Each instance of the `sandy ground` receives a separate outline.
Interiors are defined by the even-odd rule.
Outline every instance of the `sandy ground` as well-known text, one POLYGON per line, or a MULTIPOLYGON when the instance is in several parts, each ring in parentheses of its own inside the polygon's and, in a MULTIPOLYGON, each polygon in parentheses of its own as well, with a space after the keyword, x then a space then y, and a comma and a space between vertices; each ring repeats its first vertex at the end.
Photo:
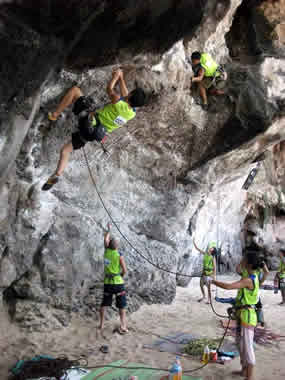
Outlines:
MULTIPOLYGON (((112 332, 118 321, 107 321, 104 332, 106 339, 96 337, 96 328, 98 321, 91 322, 81 321, 75 318, 70 326, 64 330, 42 334, 36 333, 25 334, 12 325, 2 316, 0 326, 0 379, 7 379, 7 370, 18 358, 30 357, 36 354, 49 354, 54 356, 64 354, 71 358, 75 358, 82 355, 88 355, 89 364, 101 364, 123 359, 147 364, 152 366, 168 368, 173 361, 174 355, 142 348, 143 345, 151 343, 157 338, 142 332, 152 332, 165 336, 171 332, 186 332, 214 338, 221 336, 223 331, 219 326, 219 320, 212 312, 209 305, 197 303, 197 299, 200 297, 199 280, 195 278, 187 289, 178 289, 175 301, 170 305, 160 305, 144 306, 137 312, 129 316, 128 320, 130 330, 128 335, 124 336, 112 332), (105 356, 98 350, 102 344, 108 344, 111 352, 105 356)), ((257 365, 256 380, 262 380, 274 379, 278 380, 285 379, 285 341, 269 346, 257 345, 256 350, 257 365)), ((285 334, 285 308, 277 305, 280 300, 280 294, 274 295, 273 291, 260 290, 264 306, 265 320, 275 333, 285 334)), ((236 359, 225 365, 211 364, 194 374, 201 377, 205 380, 234 379, 231 371, 239 369, 239 359, 236 359)), ((198 359, 182 358, 183 369, 190 369, 201 365, 198 359)), ((219 290, 218 297, 234 296, 235 292, 219 290)), ((219 313, 225 313, 227 305, 215 303, 215 307, 219 313)), ((235 277, 223 276, 223 279, 233 281, 235 277)))

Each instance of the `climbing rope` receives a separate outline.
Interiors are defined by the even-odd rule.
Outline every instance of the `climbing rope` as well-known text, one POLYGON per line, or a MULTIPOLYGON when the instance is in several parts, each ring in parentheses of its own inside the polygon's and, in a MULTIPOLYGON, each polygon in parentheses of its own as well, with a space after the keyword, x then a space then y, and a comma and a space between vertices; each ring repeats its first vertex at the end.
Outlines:
MULTIPOLYGON (((168 368, 137 366, 123 366, 125 365, 118 366, 110 364, 106 364, 90 366, 88 364, 88 360, 83 356, 77 359, 73 360, 68 359, 66 356, 61 356, 55 359, 47 358, 40 358, 36 360, 27 360, 17 369, 17 373, 14 373, 12 379, 15 380, 27 380, 32 378, 45 377, 52 377, 58 380, 68 377, 67 371, 73 369, 88 369, 111 368, 115 369, 138 370, 143 370, 162 371, 169 372, 168 368)), ((210 363, 208 362, 196 368, 183 370, 183 373, 192 373, 202 369, 210 363)), ((218 353, 222 345, 230 324, 231 317, 229 317, 229 321, 224 333, 220 341, 217 351, 218 353)), ((157 335, 156 333, 151 335, 157 335)))
MULTIPOLYGON (((90 177, 95 189, 99 199, 102 205, 110 219, 120 234, 123 238, 131 247, 136 253, 151 265, 160 270, 178 276, 182 276, 190 278, 196 277, 200 277, 200 275, 189 275, 177 272, 172 271, 161 267, 153 262, 142 254, 129 240, 123 233, 120 229, 106 206, 104 201, 99 191, 91 169, 89 163, 84 147, 83 148, 83 154, 90 177)), ((169 369, 162 368, 148 367, 132 367, 120 366, 104 365, 99 366, 85 367, 88 369, 93 369, 105 367, 108 368, 120 368, 134 370, 145 369, 163 371, 169 371, 169 369)), ((222 315, 216 312, 212 302, 212 298, 210 295, 210 302, 212 310, 214 314, 221 318, 228 318, 229 320, 227 326, 219 344, 218 351, 222 345, 230 324, 231 316, 222 315)), ((185 373, 192 373, 199 370, 204 368, 208 363, 206 363, 196 368, 182 371, 185 373)), ((156 333, 152 335, 157 335, 156 333)))
MULTIPOLYGON (((101 202, 103 207, 108 215, 110 219, 117 229, 120 234, 126 241, 134 250, 141 257, 154 267, 162 271, 178 276, 182 276, 190 278, 197 277, 201 277, 201 274, 197 275, 189 275, 177 272, 171 271, 167 269, 162 268, 158 265, 154 263, 142 254, 128 239, 121 231, 105 204, 99 191, 96 183, 91 169, 89 163, 84 147, 83 148, 83 153, 84 157, 89 173, 91 179, 97 194, 101 202)), ((217 313, 214 308, 211 295, 211 291, 210 294, 210 303, 212 310, 214 314, 221 318, 228 318, 228 316, 217 313)))
MULTIPOLYGON (((216 264, 216 280, 218 276, 217 275, 219 271, 220 267, 220 253, 222 252, 219 252, 219 235, 220 217, 220 191, 218 186, 217 191, 217 229, 216 234, 217 232, 217 236, 216 241, 217 239, 216 247, 217 251, 216 264)), ((218 287, 216 287, 215 296, 216 297, 218 297, 218 287)))
POLYGON ((222 315, 216 312, 215 308, 214 308, 212 300, 211 289, 209 289, 209 299, 211 307, 212 310, 214 314, 220 318, 231 318, 227 315, 222 315))
POLYGON ((100 200, 102 205, 109 217, 112 222, 113 225, 115 226, 119 233, 123 238, 131 247, 136 253, 151 265, 160 270, 173 275, 186 277, 191 278, 197 277, 201 277, 201 276, 200 272, 199 274, 190 275, 177 272, 166 269, 161 267, 153 262, 141 253, 130 241, 127 237, 120 229, 116 222, 113 218, 110 212, 106 206, 104 201, 99 191, 95 180, 91 169, 89 163, 84 147, 83 148, 83 154, 89 173, 91 179, 97 194, 100 200))

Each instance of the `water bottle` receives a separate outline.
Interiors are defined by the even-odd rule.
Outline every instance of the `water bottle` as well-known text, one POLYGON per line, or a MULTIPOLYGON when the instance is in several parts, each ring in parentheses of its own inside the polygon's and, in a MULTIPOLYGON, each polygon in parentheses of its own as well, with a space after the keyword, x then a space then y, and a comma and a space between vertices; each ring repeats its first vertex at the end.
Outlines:
POLYGON ((210 351, 208 345, 206 345, 204 349, 202 360, 203 363, 206 364, 209 362, 210 358, 210 351))
POLYGON ((278 278, 275 278, 274 281, 274 294, 277 294, 278 293, 279 283, 278 278))
POLYGON ((176 357, 176 359, 174 363, 170 369, 168 379, 171 380, 182 380, 182 368, 181 363, 178 357, 176 357))

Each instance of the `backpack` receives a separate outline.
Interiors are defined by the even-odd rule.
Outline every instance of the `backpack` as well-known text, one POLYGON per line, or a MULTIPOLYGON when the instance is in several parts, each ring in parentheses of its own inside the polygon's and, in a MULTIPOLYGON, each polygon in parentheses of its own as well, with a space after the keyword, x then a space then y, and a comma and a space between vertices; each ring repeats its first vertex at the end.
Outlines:
POLYGON ((74 104, 72 112, 77 116, 83 111, 92 111, 95 107, 95 103, 93 99, 89 96, 81 96, 74 104))

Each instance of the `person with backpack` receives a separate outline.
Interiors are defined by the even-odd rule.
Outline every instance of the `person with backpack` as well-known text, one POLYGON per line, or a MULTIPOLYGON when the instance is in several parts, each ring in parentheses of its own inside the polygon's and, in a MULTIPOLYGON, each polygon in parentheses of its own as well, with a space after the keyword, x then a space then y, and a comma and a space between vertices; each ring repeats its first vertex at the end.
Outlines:
POLYGON ((79 131, 72 134, 72 139, 62 147, 60 154, 60 158, 56 169, 54 173, 43 186, 42 190, 46 191, 51 189, 58 181, 67 165, 71 152, 84 147, 86 143, 92 141, 103 142, 108 134, 121 127, 136 116, 136 108, 144 105, 146 101, 146 95, 142 88, 137 88, 129 93, 125 82, 123 73, 120 69, 113 72, 112 77, 107 86, 107 93, 111 101, 101 109, 94 110, 94 103, 92 97, 84 96, 80 88, 76 86, 72 87, 65 95, 55 111, 48 114, 49 121, 56 121, 62 112, 69 106, 73 104, 73 113, 77 116, 79 131), (118 82, 121 94, 119 94, 115 91, 115 87, 118 82))
POLYGON ((207 89, 211 94, 218 95, 223 95, 224 93, 225 82, 227 78, 227 75, 221 66, 218 65, 211 56, 207 53, 201 53, 196 51, 191 54, 191 60, 192 68, 194 75, 191 79, 191 86, 193 83, 197 83, 200 95, 202 99, 202 109, 207 110, 208 106, 207 89))

